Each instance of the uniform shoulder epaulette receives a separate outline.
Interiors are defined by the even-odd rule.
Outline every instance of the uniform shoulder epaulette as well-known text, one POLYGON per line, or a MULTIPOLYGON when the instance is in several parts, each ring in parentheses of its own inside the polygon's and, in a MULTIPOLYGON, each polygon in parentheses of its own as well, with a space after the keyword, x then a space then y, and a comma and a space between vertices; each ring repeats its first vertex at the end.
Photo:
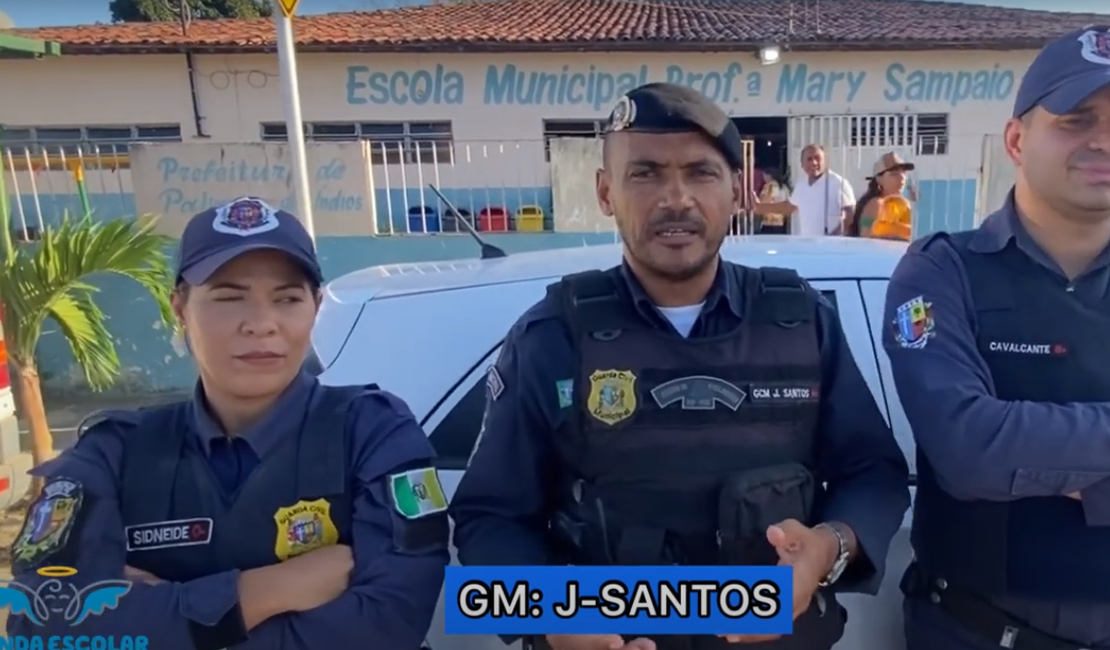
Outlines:
POLYGON ((341 386, 321 386, 325 390, 324 394, 330 398, 334 398, 337 402, 341 402, 345 399, 351 401, 367 395, 378 395, 384 392, 380 385, 373 383, 357 384, 341 386))
POLYGON ((77 437, 82 436, 93 428, 106 424, 111 424, 128 428, 138 427, 140 420, 140 413, 134 410, 120 409, 102 409, 91 413, 81 420, 77 427, 77 437))
POLYGON ((946 231, 938 231, 914 241, 909 245, 909 251, 926 251, 937 243, 942 241, 947 242, 951 242, 952 238, 952 234, 946 231))
POLYGON ((135 409, 105 409, 97 411, 89 415, 79 424, 77 432, 78 438, 93 429, 110 424, 125 433, 149 429, 161 433, 167 422, 167 418, 171 417, 180 409, 186 408, 188 401, 180 401, 135 409))
POLYGON ((527 309, 514 324, 511 329, 516 336, 522 335, 535 325, 542 322, 557 319, 560 314, 560 305, 550 288, 547 296, 527 309))
POLYGON ((966 249, 971 243, 977 235, 979 231, 975 230, 963 230, 965 231, 949 232, 945 231, 937 232, 913 242, 910 247, 910 251, 926 252, 943 242, 953 249, 966 249))
POLYGON ((343 385, 336 386, 330 385, 321 385, 322 390, 320 400, 314 408, 319 408, 323 412, 337 410, 346 412, 363 398, 379 398, 385 391, 376 383, 363 384, 343 385))

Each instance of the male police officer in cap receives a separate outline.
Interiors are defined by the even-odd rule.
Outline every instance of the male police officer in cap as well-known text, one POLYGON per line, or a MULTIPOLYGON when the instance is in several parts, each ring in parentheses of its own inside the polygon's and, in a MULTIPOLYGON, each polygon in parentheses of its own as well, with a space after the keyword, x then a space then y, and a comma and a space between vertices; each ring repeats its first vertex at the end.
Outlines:
POLYGON ((596 188, 601 209, 614 217, 625 244, 622 266, 565 277, 514 325, 489 376, 485 428, 451 505, 460 560, 469 565, 521 565, 790 564, 795 574, 795 635, 780 637, 693 637, 548 636, 531 642, 561 650, 651 649, 678 650, 730 647, 729 642, 766 643, 765 648, 808 650, 829 649, 842 634, 843 616, 830 591, 814 596, 819 587, 875 592, 880 582, 888 546, 908 506, 907 463, 854 362, 832 306, 790 270, 748 268, 720 260, 719 251, 742 194, 738 171, 743 165, 740 136, 728 117, 706 97, 684 87, 653 83, 628 92, 611 116, 596 188))
POLYGON ((433 463, 433 451, 407 406, 398 397, 373 387, 326 387, 301 369, 320 298, 321 273, 311 239, 296 218, 252 197, 193 216, 181 237, 178 282, 172 303, 198 365, 199 379, 192 399, 162 407, 103 414, 70 449, 33 472, 47 479, 13 547, 15 581, 28 593, 30 606, 13 606, 7 629, 12 637, 146 636, 148 648, 162 650, 377 648, 417 650, 431 622, 449 560, 446 503, 433 463), (119 588, 111 598, 82 593, 90 610, 33 606, 38 598, 99 583, 119 588), (61 576, 46 566, 76 568, 73 577, 61 576))
POLYGON ((885 343, 899 394, 917 442, 919 475, 912 534, 916 561, 903 581, 909 650, 1010 648, 1014 650, 1060 650, 1110 647, 1110 317, 1110 26, 1086 27, 1052 42, 1036 57, 1020 85, 1011 120, 1005 126, 1005 147, 1016 168, 1015 184, 1003 206, 974 231, 937 235, 915 242, 894 273, 888 288, 885 343))

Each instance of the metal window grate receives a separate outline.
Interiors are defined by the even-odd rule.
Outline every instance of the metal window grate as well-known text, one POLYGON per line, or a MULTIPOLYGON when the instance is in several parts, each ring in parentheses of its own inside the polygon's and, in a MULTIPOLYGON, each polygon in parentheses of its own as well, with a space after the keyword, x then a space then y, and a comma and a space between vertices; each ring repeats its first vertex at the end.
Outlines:
POLYGON ((163 124, 145 125, 50 126, 8 126, 0 129, 0 142, 13 155, 42 154, 48 151, 52 154, 61 152, 65 155, 124 155, 128 153, 130 144, 142 142, 182 142, 181 125, 163 124))
POLYGON ((584 120, 550 119, 543 121, 544 155, 546 162, 550 162, 550 144, 552 139, 559 138, 574 138, 595 139, 604 134, 605 120, 584 120))
MULTIPOLYGON (((372 160, 374 164, 391 164, 438 163, 453 164, 453 145, 454 141, 452 123, 448 121, 430 122, 311 122, 303 125, 306 141, 335 142, 368 140, 372 142, 372 160)), ((289 139, 285 123, 261 123, 261 140, 269 142, 283 142, 289 139)))

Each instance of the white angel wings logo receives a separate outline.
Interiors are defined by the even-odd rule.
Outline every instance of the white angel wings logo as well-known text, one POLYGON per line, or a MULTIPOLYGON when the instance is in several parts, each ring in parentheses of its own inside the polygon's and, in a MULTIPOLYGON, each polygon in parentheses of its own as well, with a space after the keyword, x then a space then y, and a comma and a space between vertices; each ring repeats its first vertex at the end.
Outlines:
POLYGON ((61 579, 76 575, 77 571, 70 567, 52 566, 38 569, 38 573, 48 579, 35 588, 12 581, 0 583, 0 607, 7 607, 11 615, 22 615, 36 625, 43 625, 50 620, 63 620, 71 626, 76 626, 88 618, 118 607, 121 598, 131 590, 132 582, 125 580, 106 580, 94 582, 82 588, 61 579))

